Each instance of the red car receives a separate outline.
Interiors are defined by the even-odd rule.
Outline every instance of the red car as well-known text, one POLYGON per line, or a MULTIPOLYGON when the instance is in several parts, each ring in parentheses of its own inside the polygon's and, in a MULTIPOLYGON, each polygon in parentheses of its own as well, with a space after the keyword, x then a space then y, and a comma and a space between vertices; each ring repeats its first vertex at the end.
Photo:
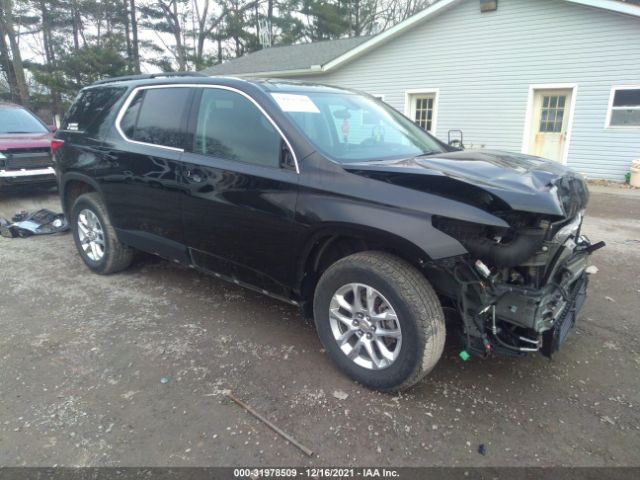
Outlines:
POLYGON ((51 150, 52 131, 56 128, 49 127, 28 110, 18 105, 7 103, 0 103, 0 186, 11 184, 21 184, 39 182, 51 182, 55 180, 51 150))

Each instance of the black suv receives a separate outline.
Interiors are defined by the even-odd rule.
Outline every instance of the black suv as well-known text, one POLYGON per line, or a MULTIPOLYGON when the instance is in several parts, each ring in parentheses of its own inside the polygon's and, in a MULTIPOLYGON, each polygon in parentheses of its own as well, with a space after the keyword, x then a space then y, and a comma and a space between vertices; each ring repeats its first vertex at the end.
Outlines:
POLYGON ((102 275, 127 269, 137 248, 298 305, 313 315, 320 339, 340 369, 366 386, 382 390, 403 389, 417 382, 435 366, 443 350, 446 330, 460 336, 464 346, 460 356, 497 354, 520 355, 537 350, 549 356, 563 343, 586 296, 588 255, 597 248, 579 233, 589 193, 582 178, 559 164, 538 158, 496 151, 460 151, 440 142, 392 108, 366 94, 327 86, 280 81, 189 76, 117 78, 83 88, 57 134, 55 162, 63 207, 71 223, 77 249, 88 268, 102 275))

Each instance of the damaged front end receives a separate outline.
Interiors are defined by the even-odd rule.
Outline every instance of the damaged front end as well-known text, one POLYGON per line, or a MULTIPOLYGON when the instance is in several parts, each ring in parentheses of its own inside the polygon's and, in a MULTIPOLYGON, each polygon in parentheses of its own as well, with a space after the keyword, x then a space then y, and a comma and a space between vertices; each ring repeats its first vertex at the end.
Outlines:
POLYGON ((431 273, 441 292, 451 303, 444 308, 449 318, 456 316, 460 323, 467 353, 483 356, 493 353, 517 356, 537 351, 549 357, 558 350, 565 340, 585 300, 588 281, 588 256, 604 245, 603 241, 593 245, 580 231, 588 197, 586 186, 580 177, 564 177, 548 187, 548 194, 556 196, 564 214, 562 216, 511 210, 491 212, 509 223, 509 228, 498 228, 442 217, 433 217, 433 226, 459 241, 469 254, 434 262, 431 273))

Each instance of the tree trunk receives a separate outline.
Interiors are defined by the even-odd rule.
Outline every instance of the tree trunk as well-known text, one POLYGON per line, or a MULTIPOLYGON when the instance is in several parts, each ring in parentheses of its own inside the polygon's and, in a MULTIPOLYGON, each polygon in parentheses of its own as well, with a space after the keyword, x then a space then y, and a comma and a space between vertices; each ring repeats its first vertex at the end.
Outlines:
POLYGON ((132 52, 134 69, 136 73, 140 73, 139 47, 138 36, 138 29, 137 24, 136 13, 135 0, 130 0, 130 19, 131 23, 132 43, 132 52))
POLYGON ((14 71, 16 86, 19 102, 24 105, 29 105, 29 94, 23 67, 21 55, 14 28, 12 10, 13 6, 11 0, 0 0, 2 7, 1 9, 4 15, 2 19, 2 30, 8 39, 9 48, 11 52, 11 64, 14 71))
POLYGON ((0 11, 0 65, 2 65, 2 69, 5 71, 9 88, 9 92, 11 97, 11 101, 15 102, 19 101, 19 98, 17 90, 17 83, 13 66, 9 53, 9 48, 5 36, 4 23, 2 18, 2 11, 0 11))
POLYGON ((264 48, 261 41, 260 36, 260 28, 259 13, 258 2, 256 2, 254 6, 255 24, 256 31, 256 35, 260 44, 260 48, 264 48))
POLYGON ((123 0, 123 16, 122 21, 125 31, 125 38, 126 44, 127 58, 129 66, 129 70, 133 70, 133 64, 132 47, 130 33, 130 26, 128 10, 128 0, 123 0))
MULTIPOLYGON (((54 85, 56 84, 54 77, 56 59, 53 44, 51 30, 51 16, 46 0, 40 0, 40 4, 42 23, 42 30, 43 44, 45 52, 45 59, 46 63, 45 67, 49 75, 49 82, 54 85)), ((61 105, 61 94, 55 86, 49 86, 52 107, 52 111, 55 116, 63 113, 61 105)), ((75 18, 75 12, 73 14, 75 18)))
MULTIPOLYGON (((80 28, 80 14, 78 10, 77 3, 73 1, 72 6, 72 22, 73 32, 74 50, 77 52, 80 48, 79 36, 80 28)), ((43 21, 44 23, 44 18, 43 21)))
POLYGON ((163 11, 168 25, 174 37, 175 43, 175 49, 174 56, 178 63, 178 71, 185 71, 187 66, 186 57, 182 35, 183 35, 178 12, 176 0, 171 0, 167 3, 160 1, 159 4, 163 11))
POLYGON ((177 7, 177 1, 175 0, 171 3, 173 3, 173 10, 172 15, 173 21, 172 23, 173 31, 176 43, 176 49, 178 57, 179 71, 186 71, 186 64, 185 51, 182 36, 182 29, 180 24, 178 12, 177 7))
POLYGON ((272 25, 273 21, 273 8, 274 10, 273 0, 268 0, 267 9, 267 19, 268 23, 267 23, 269 35, 269 46, 273 45, 273 29, 272 25))

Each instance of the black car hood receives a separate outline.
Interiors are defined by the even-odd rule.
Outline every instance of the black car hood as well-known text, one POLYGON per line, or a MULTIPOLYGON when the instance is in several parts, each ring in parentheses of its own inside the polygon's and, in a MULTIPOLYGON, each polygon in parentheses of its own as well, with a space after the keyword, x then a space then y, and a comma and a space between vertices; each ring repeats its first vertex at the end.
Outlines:
POLYGON ((578 174, 558 163, 527 155, 491 150, 466 150, 393 161, 371 162, 343 165, 350 172, 398 185, 442 195, 479 206, 481 202, 493 201, 493 209, 508 208, 519 211, 526 211, 564 217, 570 217, 587 206, 588 192, 584 179, 578 174), (483 191, 488 192, 492 198, 482 200, 483 191))

